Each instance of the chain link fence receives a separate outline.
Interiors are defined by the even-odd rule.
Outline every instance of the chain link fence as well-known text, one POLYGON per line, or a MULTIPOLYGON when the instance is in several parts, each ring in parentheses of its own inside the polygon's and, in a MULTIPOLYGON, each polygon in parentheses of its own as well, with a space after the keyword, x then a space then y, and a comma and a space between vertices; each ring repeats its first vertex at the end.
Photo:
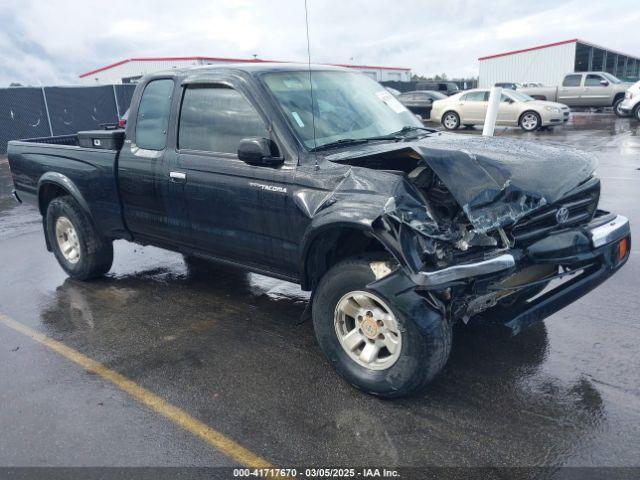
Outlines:
POLYGON ((101 124, 115 124, 129 107, 136 85, 119 84, 112 85, 84 87, 78 86, 50 87, 13 87, 0 89, 0 154, 6 154, 8 140, 49 136, 74 134, 81 130, 99 129, 101 124))

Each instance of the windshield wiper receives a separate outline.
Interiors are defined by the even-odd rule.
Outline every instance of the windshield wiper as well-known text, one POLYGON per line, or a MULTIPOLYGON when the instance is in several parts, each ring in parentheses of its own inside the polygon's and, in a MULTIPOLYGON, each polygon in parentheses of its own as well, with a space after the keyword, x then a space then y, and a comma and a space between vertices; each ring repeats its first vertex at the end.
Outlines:
POLYGON ((420 130, 421 131, 423 131, 431 133, 438 131, 436 130, 431 128, 416 126, 405 126, 400 130, 390 135, 392 135, 396 136, 420 130))
POLYGON ((354 145, 366 143, 370 140, 366 138, 356 139, 348 138, 344 138, 346 139, 342 139, 324 144, 318 146, 310 149, 310 151, 316 151, 344 146, 349 145, 354 145))
POLYGON ((310 149, 310 151, 317 151, 351 145, 356 145, 366 143, 370 141, 379 141, 386 140, 399 141, 405 138, 401 134, 412 132, 418 130, 422 130, 431 133, 437 131, 430 128, 414 126, 405 126, 400 130, 387 135, 376 136, 352 139, 353 138, 346 138, 324 144, 310 149))

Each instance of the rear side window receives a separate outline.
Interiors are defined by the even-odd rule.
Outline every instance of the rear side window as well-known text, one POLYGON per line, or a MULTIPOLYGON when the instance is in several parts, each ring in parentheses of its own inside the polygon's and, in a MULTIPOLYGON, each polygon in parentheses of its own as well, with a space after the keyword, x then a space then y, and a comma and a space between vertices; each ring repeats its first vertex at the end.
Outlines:
POLYGON ((580 86, 581 82, 582 75, 568 75, 564 78, 563 85, 565 87, 575 87, 580 86))
POLYGON ((145 87, 138 110, 138 114, 136 124, 136 143, 140 148, 152 150, 160 150, 165 149, 171 102, 174 84, 173 80, 165 79, 152 81, 145 87))
POLYGON ((185 89, 181 110, 179 132, 179 148, 191 150, 236 154, 240 141, 248 137, 262 137, 269 138, 269 134, 264 123, 255 109, 237 90, 224 86, 195 86, 185 89))
POLYGON ((464 101, 476 102, 487 101, 486 97, 488 94, 488 92, 478 91, 474 92, 471 92, 465 95, 462 99, 464 101))

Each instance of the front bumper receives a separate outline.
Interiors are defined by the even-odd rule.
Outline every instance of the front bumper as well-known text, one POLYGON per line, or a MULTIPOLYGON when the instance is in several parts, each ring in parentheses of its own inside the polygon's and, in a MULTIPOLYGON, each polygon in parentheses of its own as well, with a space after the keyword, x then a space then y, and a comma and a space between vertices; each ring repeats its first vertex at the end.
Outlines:
POLYGON ((451 286, 466 284, 496 285, 508 276, 527 265, 546 264, 561 266, 567 271, 573 271, 575 276, 528 302, 523 302, 517 307, 495 307, 489 311, 493 321, 498 321, 511 328, 514 334, 519 333, 523 328, 547 317, 563 308, 595 288, 616 272, 628 260, 631 244, 629 220, 621 215, 606 214, 595 218, 589 225, 559 233, 557 237, 550 236, 525 251, 514 251, 477 262, 462 264, 439 270, 409 275, 402 268, 368 286, 389 299, 396 299, 394 303, 407 313, 417 311, 416 302, 426 305, 424 298, 417 292, 441 291, 451 286), (561 237, 565 238, 580 237, 582 241, 574 252, 561 237))
POLYGON ((630 114, 638 103, 637 101, 632 101, 632 99, 626 99, 622 101, 618 107, 619 110, 626 114, 630 114))

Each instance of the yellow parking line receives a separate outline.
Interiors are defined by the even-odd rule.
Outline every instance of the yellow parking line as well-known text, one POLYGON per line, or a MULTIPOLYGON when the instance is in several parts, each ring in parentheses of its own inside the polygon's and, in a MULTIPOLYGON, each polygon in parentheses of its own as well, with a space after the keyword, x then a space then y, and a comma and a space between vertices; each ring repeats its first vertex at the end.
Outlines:
POLYGON ((206 425, 179 408, 167 402, 157 395, 138 385, 131 380, 81 353, 22 324, 0 313, 0 322, 10 328, 36 341, 82 367, 87 371, 96 374, 132 396, 138 401, 203 440, 211 446, 236 461, 241 465, 254 468, 273 468, 266 460, 251 452, 223 434, 206 425))

